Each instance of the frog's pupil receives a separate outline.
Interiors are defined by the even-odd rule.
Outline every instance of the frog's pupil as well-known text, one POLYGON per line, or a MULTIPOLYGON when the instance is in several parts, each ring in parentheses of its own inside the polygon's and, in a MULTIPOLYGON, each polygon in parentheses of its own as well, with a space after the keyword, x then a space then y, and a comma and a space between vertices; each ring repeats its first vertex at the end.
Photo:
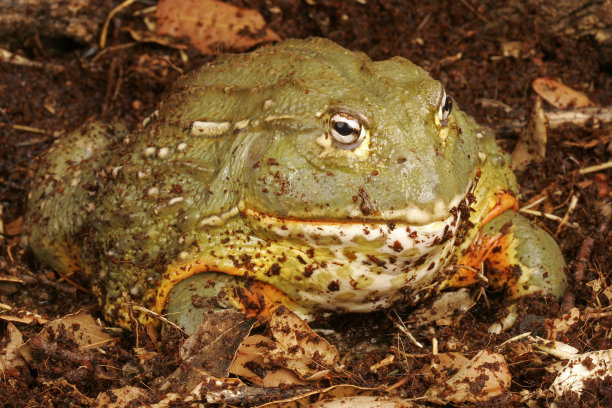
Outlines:
POLYGON ((346 122, 335 122, 334 125, 334 130, 338 133, 343 136, 347 136, 351 135, 354 131, 354 129, 346 122))
POLYGON ((452 108, 452 99, 449 97, 447 97, 445 103, 443 107, 443 110, 447 112, 450 112, 452 108))

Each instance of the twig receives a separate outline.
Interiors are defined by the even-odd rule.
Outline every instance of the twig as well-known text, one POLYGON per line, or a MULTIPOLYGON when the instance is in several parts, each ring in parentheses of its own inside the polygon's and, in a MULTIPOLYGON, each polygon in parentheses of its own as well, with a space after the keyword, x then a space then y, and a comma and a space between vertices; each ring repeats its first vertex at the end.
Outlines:
POLYGON ((29 126, 23 125, 14 124, 13 126, 12 124, 13 129, 33 133, 44 134, 48 133, 45 130, 29 126))
POLYGON ((400 380, 393 384, 387 387, 382 389, 383 392, 389 392, 405 384, 412 378, 413 378, 413 374, 411 374, 401 378, 400 380))
POLYGON ((174 323, 163 316, 149 309, 136 305, 132 305, 132 308, 150 315, 171 326, 178 330, 182 333, 186 335, 188 334, 179 326, 174 323))
POLYGON ((473 13, 475 14, 477 18, 484 22, 488 22, 487 19, 470 4, 465 0, 460 0, 461 3, 468 9, 473 13))
POLYGON ((71 295, 75 295, 77 290, 76 287, 54 281, 48 278, 42 273, 37 276, 38 281, 45 286, 51 287, 57 290, 57 291, 66 293, 71 295))
POLYGON ((606 106, 602 107, 592 107, 578 108, 569 110, 551 111, 545 113, 549 127, 554 128, 562 125, 566 123, 571 123, 577 125, 584 125, 590 120, 597 123, 604 123, 612 121, 612 106, 606 106))
POLYGON ((603 170, 607 169, 612 168, 612 161, 608 161, 608 162, 596 165, 595 165, 580 169, 579 172, 581 174, 586 174, 603 170))
POLYGON ((576 195, 572 195, 571 200, 565 215, 564 216, 557 228, 556 234, 554 235, 558 235, 561 230, 563 226, 565 226, 568 221, 571 214, 574 210, 576 206, 578 201, 578 197, 576 195))
POLYGON ((12 53, 9 51, 4 49, 0 49, 0 61, 15 65, 22 66, 37 68, 47 69, 55 73, 63 72, 65 68, 61 65, 49 63, 42 63, 37 61, 33 61, 29 59, 19 55, 12 53))
MULTIPOLYGON (((576 286, 580 286, 584 279, 584 275, 595 241, 595 237, 589 236, 584 239, 578 252, 573 270, 573 276, 576 286)), ((563 298, 561 306, 562 311, 565 313, 569 312, 574 307, 575 297, 573 291, 569 290, 563 298)), ((609 222, 605 219, 600 225, 597 232, 599 234, 603 234, 606 230, 609 222)))
MULTIPOLYGON (((522 208, 518 211, 528 214, 538 216, 542 216, 549 219, 559 222, 562 222, 563 220, 562 218, 553 214, 545 213, 538 211, 522 208)), ((573 228, 578 228, 579 225, 576 223, 567 223, 567 225, 573 228)))
POLYGON ((94 367, 93 363, 101 362, 105 364, 110 364, 111 362, 103 356, 94 356, 88 352, 79 352, 71 351, 61 347, 55 342, 48 342, 37 336, 30 338, 28 343, 33 351, 37 351, 54 358, 58 360, 64 360, 84 366, 89 370, 93 371, 94 367))
POLYGON ((399 316, 395 310, 393 310, 394 313, 397 318, 397 320, 392 317, 387 313, 386 312, 387 317, 391 320, 396 328, 402 333, 407 336, 410 341, 415 345, 420 348, 424 347, 421 343, 417 341, 408 329, 404 324, 399 316))
POLYGON ((607 311, 609 312, 590 313, 586 313, 581 316, 580 315, 580 319, 584 321, 590 319, 598 319, 612 316, 612 311, 607 311))
POLYGON ((536 206, 548 198, 548 197, 549 196, 545 195, 543 196, 531 203, 522 207, 523 210, 526 210, 531 209, 531 208, 536 206))
POLYGON ((103 26, 103 27, 100 39, 100 48, 105 48, 106 44, 106 40, 108 32, 108 28, 111 20, 118 12, 129 6, 137 0, 126 0, 111 11, 107 17, 103 26))

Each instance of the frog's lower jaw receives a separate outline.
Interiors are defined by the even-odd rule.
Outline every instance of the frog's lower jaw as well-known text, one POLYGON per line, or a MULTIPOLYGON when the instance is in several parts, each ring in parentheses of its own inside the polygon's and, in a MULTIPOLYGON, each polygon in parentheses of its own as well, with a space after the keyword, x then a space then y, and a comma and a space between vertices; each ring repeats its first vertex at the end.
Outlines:
MULTIPOLYGON (((232 307, 248 311, 243 301, 254 288, 253 282, 275 289, 261 292, 274 304, 293 304, 288 307, 304 316, 311 312, 325 310, 351 312, 369 312, 387 307, 404 296, 404 289, 409 289, 413 294, 427 286, 446 265, 454 246, 454 236, 460 222, 460 212, 453 211, 447 219, 413 227, 399 222, 343 222, 320 220, 300 220, 276 217, 245 208, 239 217, 226 223, 224 230, 233 230, 247 226, 253 234, 233 234, 205 255, 197 254, 192 258, 169 266, 162 278, 157 298, 157 309, 161 312, 166 304, 173 304, 173 310, 181 309, 174 298, 179 289, 173 289, 178 284, 188 284, 196 291, 201 284, 210 287, 205 296, 224 307, 232 307), (230 288, 231 297, 225 296, 220 300, 216 294, 229 292, 219 287, 230 288), (222 274, 234 276, 223 278, 223 284, 213 285, 222 274)), ((190 302, 187 298, 180 301, 190 302)))

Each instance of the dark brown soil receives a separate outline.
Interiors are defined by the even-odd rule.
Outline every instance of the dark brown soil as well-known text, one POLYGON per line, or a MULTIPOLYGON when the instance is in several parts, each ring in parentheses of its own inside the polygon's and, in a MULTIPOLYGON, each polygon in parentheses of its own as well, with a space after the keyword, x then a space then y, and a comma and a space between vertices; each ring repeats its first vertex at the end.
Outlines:
MULTIPOLYGON (((460 107, 496 131, 500 146, 511 152, 537 98, 530 84, 537 77, 551 77, 587 94, 598 105, 612 104, 612 67, 603 64, 597 43, 588 36, 578 40, 549 35, 546 26, 532 16, 535 6, 509 5, 507 1, 429 1, 413 2, 398 0, 234 0, 229 3, 258 10, 281 38, 319 36, 327 37, 350 49, 362 51, 378 60, 400 55, 429 70, 434 78, 439 78, 460 107), (519 58, 503 56, 502 45, 512 40, 522 43, 519 58), (507 104, 507 110, 484 103, 483 98, 507 104)), ((559 226, 559 222, 541 217, 531 218, 557 238, 567 262, 571 291, 562 307, 555 300, 529 299, 523 303, 521 319, 506 333, 498 336, 487 334, 487 325, 497 317, 482 298, 464 317, 450 326, 413 330, 413 335, 426 347, 422 350, 403 338, 404 353, 427 356, 411 358, 399 353, 394 363, 374 373, 368 368, 386 357, 398 344, 399 332, 384 313, 361 316, 332 317, 318 326, 340 333, 331 341, 341 350, 364 349, 345 364, 349 375, 318 384, 322 387, 346 382, 362 386, 388 386, 404 380, 392 393, 405 398, 419 398, 431 384, 417 372, 430 363, 433 336, 440 343, 440 352, 459 351, 470 357, 481 349, 495 350, 505 340, 528 331, 545 338, 547 322, 573 307, 579 308, 583 319, 558 339, 583 351, 612 349, 610 300, 594 293, 585 283, 600 279, 604 287, 612 285, 612 227, 603 207, 610 204, 611 169, 580 175, 578 169, 609 161, 612 156, 612 126, 589 124, 585 126, 568 125, 549 131, 546 160, 517 174, 521 186, 522 204, 546 191, 551 199, 538 209, 564 217, 573 194, 579 201, 568 219, 579 227, 559 226)), ((0 47, 45 64, 62 65, 61 72, 0 62, 0 196, 5 228, 24 215, 29 187, 41 154, 58 138, 90 121, 120 121, 133 128, 153 111, 180 73, 191 71, 211 59, 190 48, 186 63, 175 49, 147 43, 107 51, 101 55, 94 45, 34 36, 21 37, 19 33, 0 39, 0 47)), ((151 388, 150 402, 158 400, 156 379, 169 375, 178 365, 177 342, 167 339, 156 346, 146 333, 121 332, 120 341, 104 353, 79 352, 71 341, 57 336, 54 345, 32 343, 34 365, 28 369, 7 371, 0 379, 0 406, 89 406, 99 393, 126 385, 151 388), (152 358, 142 360, 134 347, 154 352, 152 358)), ((96 317, 102 316, 94 299, 36 261, 10 232, 18 229, 9 229, 0 245, 0 277, 19 277, 24 283, 0 291, 0 304, 33 312, 52 320, 83 308, 96 317)), ((554 378, 545 369, 559 360, 544 354, 514 354, 504 353, 513 377, 511 388, 486 406, 522 406, 523 391, 547 390, 554 378)), ((583 396, 565 395, 558 406, 612 406, 609 379, 591 379, 583 396)), ((113 19, 108 40, 110 47, 133 41, 122 28, 145 29, 141 18, 131 14, 156 2, 141 0, 113 19)), ((26 341, 42 329, 38 324, 15 323, 26 341)), ((0 320, 2 344, 7 342, 7 321, 0 320)), ((540 404, 547 405, 553 400, 542 397, 540 404)))

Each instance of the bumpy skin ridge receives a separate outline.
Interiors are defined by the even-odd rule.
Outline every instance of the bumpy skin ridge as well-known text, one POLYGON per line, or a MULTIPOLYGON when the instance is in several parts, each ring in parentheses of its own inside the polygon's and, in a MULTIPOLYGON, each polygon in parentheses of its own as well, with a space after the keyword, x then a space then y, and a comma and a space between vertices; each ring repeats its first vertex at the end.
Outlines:
MULTIPOLYGON (((456 108, 444 124, 437 118, 442 86, 419 67, 400 57, 374 63, 364 54, 350 52, 325 39, 291 40, 247 54, 228 55, 178 81, 171 95, 160 104, 158 119, 132 135, 123 126, 92 124, 57 142, 43 160, 32 189, 23 237, 39 258, 61 272, 81 271, 88 279, 108 318, 128 327, 128 301, 162 312, 171 287, 192 275, 215 271, 268 283, 286 294, 300 308, 366 311, 387 306, 409 289, 415 296, 433 282, 441 283, 450 272, 449 264, 460 259, 480 233, 482 221, 494 206, 498 191, 517 193, 515 180, 492 135, 456 108), (329 117, 340 111, 357 117, 367 130, 364 142, 353 150, 340 148, 329 142, 329 117)), ((563 265, 555 265, 547 280, 561 280, 563 265)))

